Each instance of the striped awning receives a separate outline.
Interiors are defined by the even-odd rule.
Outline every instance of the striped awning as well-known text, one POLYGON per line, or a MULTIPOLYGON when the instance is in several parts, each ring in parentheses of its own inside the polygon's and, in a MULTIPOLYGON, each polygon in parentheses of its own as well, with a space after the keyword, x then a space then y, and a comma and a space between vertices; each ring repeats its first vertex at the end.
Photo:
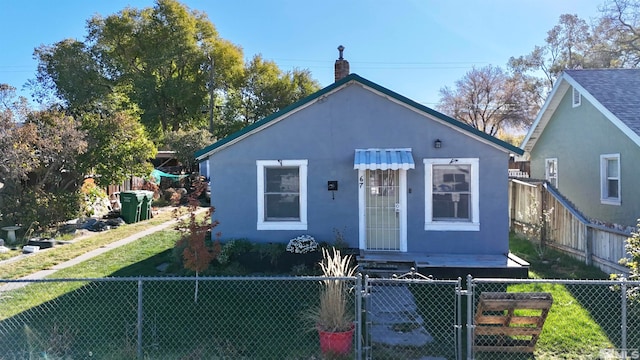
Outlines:
POLYGON ((399 169, 406 170, 415 168, 415 164, 412 156, 411 149, 355 149, 354 169, 361 170, 397 170, 399 169))

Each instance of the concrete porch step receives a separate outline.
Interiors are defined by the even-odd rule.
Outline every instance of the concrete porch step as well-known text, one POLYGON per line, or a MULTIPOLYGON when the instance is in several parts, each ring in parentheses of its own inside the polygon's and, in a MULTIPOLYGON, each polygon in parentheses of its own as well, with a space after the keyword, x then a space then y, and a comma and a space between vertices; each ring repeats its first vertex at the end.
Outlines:
POLYGON ((360 272, 367 275, 377 277, 390 277, 395 274, 396 275, 404 274, 410 271, 412 267, 415 267, 415 262, 411 261, 384 261, 378 260, 372 261, 360 259, 357 260, 360 272))

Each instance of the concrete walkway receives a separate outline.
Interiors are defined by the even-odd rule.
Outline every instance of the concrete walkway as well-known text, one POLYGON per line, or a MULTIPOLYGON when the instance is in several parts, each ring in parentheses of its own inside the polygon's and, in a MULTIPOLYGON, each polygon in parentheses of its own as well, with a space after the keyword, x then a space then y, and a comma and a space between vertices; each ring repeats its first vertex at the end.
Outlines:
MULTIPOLYGON (((112 243, 108 244, 96 249, 92 250, 77 257, 53 266, 49 269, 39 271, 26 276, 12 282, 5 283, 4 285, 0 286, 0 293, 24 287, 29 284, 29 280, 36 280, 45 278, 60 270, 65 269, 78 264, 82 262, 103 254, 109 251, 133 242, 143 237, 168 228, 175 225, 178 222, 175 220, 171 220, 164 223, 147 229, 112 243)), ((196 213, 206 212, 207 208, 201 208, 196 211, 196 213)))

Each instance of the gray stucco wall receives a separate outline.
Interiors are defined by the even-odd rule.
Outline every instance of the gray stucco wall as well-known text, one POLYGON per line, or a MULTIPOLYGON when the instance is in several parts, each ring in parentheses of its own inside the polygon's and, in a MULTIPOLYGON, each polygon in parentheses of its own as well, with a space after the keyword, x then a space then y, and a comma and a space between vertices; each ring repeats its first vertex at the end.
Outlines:
POLYGON ((558 158, 558 190, 578 207, 580 211, 590 218, 623 225, 634 226, 640 214, 640 190, 637 186, 640 175, 640 168, 636 162, 640 157, 640 148, 598 110, 583 97, 580 106, 572 108, 572 92, 570 87, 531 152, 531 177, 545 179, 544 162, 546 158, 558 158), (620 153, 620 167, 621 205, 600 204, 600 155, 620 153))
POLYGON ((358 171, 353 169, 354 152, 355 148, 412 148, 416 168, 407 171, 408 252, 502 254, 508 252, 508 154, 503 150, 477 140, 467 134, 436 122, 357 85, 352 85, 211 156, 209 166, 212 178, 212 205, 217 208, 213 217, 221 223, 215 230, 222 232, 222 239, 242 238, 262 242, 286 242, 299 234, 310 234, 320 241, 334 242, 334 229, 340 230, 351 247, 358 247, 358 171), (424 158, 479 158, 480 204, 480 231, 424 231, 425 203, 425 179, 424 158), (308 159, 308 231, 256 231, 257 215, 256 160, 275 160, 280 159, 308 159), (340 186, 333 199, 327 188, 327 180, 337 180, 340 186), (442 148, 436 150, 432 144, 436 138, 442 140, 442 148))

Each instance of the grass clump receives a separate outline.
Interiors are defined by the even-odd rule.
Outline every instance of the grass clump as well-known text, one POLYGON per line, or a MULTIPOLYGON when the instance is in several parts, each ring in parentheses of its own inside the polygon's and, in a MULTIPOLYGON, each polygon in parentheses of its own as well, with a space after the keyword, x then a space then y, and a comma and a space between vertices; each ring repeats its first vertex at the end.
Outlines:
POLYGON ((322 281, 318 308, 311 312, 311 318, 319 329, 323 331, 334 332, 341 332, 350 330, 353 326, 353 322, 354 318, 352 309, 349 306, 348 285, 347 280, 337 278, 354 277, 357 266, 353 265, 351 256, 343 256, 339 250, 332 248, 331 250, 324 248, 322 249, 323 257, 320 265, 323 275, 326 279, 322 281))

